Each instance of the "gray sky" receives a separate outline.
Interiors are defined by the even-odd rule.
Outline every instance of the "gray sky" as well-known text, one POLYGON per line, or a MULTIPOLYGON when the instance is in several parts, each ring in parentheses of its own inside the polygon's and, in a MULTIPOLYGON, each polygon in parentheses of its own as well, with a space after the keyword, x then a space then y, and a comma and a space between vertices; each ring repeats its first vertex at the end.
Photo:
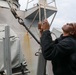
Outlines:
MULTIPOLYGON (((69 22, 69 23, 72 22, 76 22, 76 0, 56 0, 56 3, 58 11, 56 16, 53 22, 52 27, 55 27, 60 28, 65 24, 69 22)), ((19 1, 21 5, 21 9, 24 10, 26 8, 26 4, 27 0, 19 0, 19 1)), ((50 21, 50 20, 49 19, 49 21, 50 21)))

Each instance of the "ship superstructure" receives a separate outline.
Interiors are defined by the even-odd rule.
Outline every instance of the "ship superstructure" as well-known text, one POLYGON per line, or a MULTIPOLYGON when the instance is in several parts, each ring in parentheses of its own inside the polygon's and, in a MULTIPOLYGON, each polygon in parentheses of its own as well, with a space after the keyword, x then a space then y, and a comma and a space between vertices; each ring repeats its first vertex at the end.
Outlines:
POLYGON ((48 1, 46 0, 37 0, 37 3, 33 4, 32 2, 36 1, 35 0, 29 1, 31 0, 27 0, 27 3, 25 11, 21 11, 20 9, 20 5, 18 1, 19 0, 1 0, 0 3, 0 24, 3 25, 1 24, 6 24, 16 33, 19 38, 21 42, 20 45, 21 43, 21 49, 24 55, 25 59, 26 60, 28 65, 28 70, 29 68, 30 72, 28 75, 46 75, 46 74, 50 75, 52 74, 49 69, 49 66, 51 66, 51 64, 48 60, 46 65, 46 60, 44 59, 42 55, 41 50, 40 44, 35 40, 37 39, 40 43, 40 38, 39 34, 40 35, 37 27, 38 23, 39 22, 45 20, 43 19, 47 19, 52 16, 52 18, 50 22, 50 24, 51 26, 57 12, 57 9, 55 0, 53 0, 48 3, 48 1), (15 9, 13 11, 17 13, 17 14, 23 21, 25 26, 24 26, 20 24, 19 24, 18 20, 19 22, 18 18, 14 17, 17 15, 13 15, 11 11, 11 9, 15 9), (34 38, 29 32, 29 31, 28 32, 26 28, 27 26, 28 30, 30 30, 30 32, 36 37, 34 38), (29 7, 30 5, 30 9, 29 7))

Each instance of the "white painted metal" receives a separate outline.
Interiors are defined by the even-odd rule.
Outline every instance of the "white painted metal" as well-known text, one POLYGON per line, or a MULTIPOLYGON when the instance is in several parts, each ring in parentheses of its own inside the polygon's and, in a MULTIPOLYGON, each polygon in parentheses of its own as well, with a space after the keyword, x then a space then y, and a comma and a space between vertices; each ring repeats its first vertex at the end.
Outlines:
POLYGON ((46 12, 46 2, 47 4, 46 0, 44 0, 44 19, 47 19, 46 12))
MULTIPOLYGON (((1 16, 0 20, 0 24, 5 24, 3 23, 10 25, 11 28, 16 32, 20 39, 21 43, 22 50, 23 52, 28 65, 28 69, 32 72, 28 75, 37 75, 37 71, 38 59, 40 58, 35 56, 35 52, 37 52, 40 47, 30 34, 25 30, 27 29, 23 29, 25 28, 19 24, 17 19, 15 19, 15 18, 10 11, 10 9, 2 8, 0 8, 1 13, 0 11, 0 18, 1 16)), ((31 23, 34 25, 32 25, 31 29, 30 29, 33 34, 35 35, 38 40, 39 40, 39 34, 38 36, 39 33, 37 27, 37 23, 38 25, 39 19, 38 20, 39 16, 38 14, 34 22, 32 23, 32 20, 33 20, 36 13, 37 13, 37 9, 39 9, 39 6, 37 6, 39 5, 35 6, 32 8, 26 11, 17 11, 18 15, 22 18, 24 19, 25 23, 27 26, 28 28, 31 23)), ((47 16, 48 14, 48 18, 49 17, 58 10, 57 9, 56 7, 48 6, 47 4, 46 9, 47 9, 46 11, 47 13, 46 14, 47 16), (53 13, 48 13, 49 11, 47 12, 47 11, 48 10, 51 10, 50 12, 51 12, 53 13)), ((44 10, 44 6, 42 5, 40 5, 41 11, 42 9, 42 14, 44 15, 44 14, 43 11, 44 12, 43 8, 44 10)), ((10 1, 18 2, 15 0, 16 1, 13 0, 10 1)), ((42 20, 43 19, 45 18, 42 18, 43 16, 41 15, 42 20)), ((42 1, 46 1, 44 0, 39 0, 42 1)), ((37 3, 37 5, 38 4, 40 3, 37 3)), ((39 2, 41 3, 43 2, 39 2)), ((44 2, 43 3, 44 5, 44 2)))
MULTIPOLYGON (((47 18, 52 15, 53 13, 57 12, 57 8, 55 6, 51 6, 47 4, 47 0, 43 0, 43 2, 42 2, 43 4, 41 4, 41 2, 42 0, 39 0, 39 3, 37 3, 39 5, 32 7, 31 9, 29 9, 27 11, 25 11, 25 18, 31 19, 34 18, 34 15, 36 14, 37 10, 39 10, 39 15, 36 17, 36 20, 39 20, 39 21, 47 18), (44 3, 43 2, 44 2, 44 3)), ((28 2, 27 3, 29 4, 28 2)), ((29 0, 28 0, 29 1, 29 0)), ((31 4, 31 3, 30 3, 31 4)), ((28 6, 28 5, 27 5, 28 6)))
MULTIPOLYGON (((14 17, 9 9, 6 9, 6 8, 0 8, 0 10, 1 12, 0 12, 0 52, 2 53, 0 54, 0 71, 3 71, 4 70, 4 64, 3 64, 3 52, 2 51, 3 51, 3 47, 2 46, 3 46, 3 40, 2 39, 4 37, 4 32, 5 32, 5 30, 4 27, 3 27, 5 24, 8 24, 10 26, 10 28, 12 28, 14 32, 11 31, 10 37, 12 37, 11 39, 13 39, 11 40, 11 44, 10 45, 11 45, 11 61, 12 61, 12 68, 14 68, 20 66, 20 62, 23 62, 24 60, 23 54, 22 51, 24 51, 24 49, 23 48, 21 48, 21 43, 20 43, 21 42, 21 40, 24 35, 24 34, 26 31, 22 26, 19 25, 18 21, 14 17), (13 38, 12 36, 14 36, 13 38), (20 55, 19 53, 21 53, 20 55), (3 34, 1 35, 1 34, 3 34), (20 37, 20 36, 22 36, 20 37), (19 50, 21 50, 19 51, 19 50), (20 40, 19 39, 20 39, 20 40), (20 42, 19 41, 20 41, 20 42), (20 45, 19 44, 20 44, 20 45)), ((22 15, 21 15, 23 17, 24 15, 23 15, 25 13, 21 12, 22 15)))
POLYGON ((39 23, 41 20, 41 11, 40 4, 40 0, 39 1, 39 23))
POLYGON ((20 5, 19 4, 18 0, 5 0, 7 1, 3 0, 0 0, 0 7, 10 8, 8 3, 10 3, 10 5, 14 8, 18 9, 20 5))
POLYGON ((47 4, 47 1, 45 0, 39 0, 40 4, 44 5, 44 3, 47 4))
POLYGON ((0 1, 0 7, 3 7, 10 8, 7 2, 5 1, 0 1))
POLYGON ((30 14, 36 12, 34 11, 38 10, 38 7, 34 7, 33 9, 29 9, 29 10, 25 12, 25 18, 30 15, 30 14))

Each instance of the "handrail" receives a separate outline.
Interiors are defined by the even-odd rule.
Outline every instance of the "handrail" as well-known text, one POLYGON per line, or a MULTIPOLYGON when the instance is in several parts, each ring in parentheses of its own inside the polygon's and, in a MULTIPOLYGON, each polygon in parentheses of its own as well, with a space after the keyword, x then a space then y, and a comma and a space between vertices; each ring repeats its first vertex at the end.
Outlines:
POLYGON ((26 11, 28 7, 28 4, 32 2, 33 1, 35 0, 28 1, 30 0, 27 0, 26 11))
POLYGON ((27 3, 30 3, 35 0, 32 0, 27 3))

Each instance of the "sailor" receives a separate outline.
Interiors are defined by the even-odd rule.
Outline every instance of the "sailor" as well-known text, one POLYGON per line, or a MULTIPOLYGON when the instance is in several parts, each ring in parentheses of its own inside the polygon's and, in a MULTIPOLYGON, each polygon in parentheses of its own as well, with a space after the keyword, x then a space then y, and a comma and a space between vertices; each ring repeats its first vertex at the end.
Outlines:
POLYGON ((44 20, 43 25, 40 26, 41 30, 43 30, 41 37, 41 41, 42 53, 45 59, 47 60, 51 60, 52 61, 53 71, 54 75, 76 75, 76 23, 68 23, 64 25, 63 26, 62 28, 63 32, 61 36, 54 41, 52 39, 51 35, 49 34, 51 34, 49 30, 50 27, 48 21, 46 20, 44 20))

